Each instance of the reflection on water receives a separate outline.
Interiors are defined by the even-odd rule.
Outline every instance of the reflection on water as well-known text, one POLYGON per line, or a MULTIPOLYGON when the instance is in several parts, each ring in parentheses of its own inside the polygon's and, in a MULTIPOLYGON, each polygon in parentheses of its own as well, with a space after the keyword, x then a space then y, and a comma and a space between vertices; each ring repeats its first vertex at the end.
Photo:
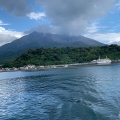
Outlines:
POLYGON ((120 64, 115 64, 108 66, 89 66, 72 68, 56 69, 51 69, 42 71, 32 72, 22 72, 4 73, 0 73, 0 119, 3 120, 119 120, 120 118, 120 79, 119 81, 120 75, 120 64))

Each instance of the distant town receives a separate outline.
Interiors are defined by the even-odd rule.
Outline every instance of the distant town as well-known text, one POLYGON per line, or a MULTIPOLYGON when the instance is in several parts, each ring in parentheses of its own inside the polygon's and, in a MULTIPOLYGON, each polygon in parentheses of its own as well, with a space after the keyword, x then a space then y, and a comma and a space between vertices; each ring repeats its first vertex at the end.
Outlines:
MULTIPOLYGON (((1 72, 7 72, 22 71, 34 71, 46 69, 62 68, 75 67, 77 67, 87 65, 97 65, 97 60, 92 60, 91 62, 81 63, 68 64, 54 65, 49 65, 43 66, 45 65, 40 66, 32 65, 27 65, 22 67, 18 67, 6 68, 2 68, 1 66, 0 71, 1 72)), ((113 63, 120 62, 120 60, 112 60, 111 62, 113 63)), ((100 59, 104 61, 105 60, 107 59, 100 59)), ((106 65, 106 63, 104 64, 100 64, 102 65, 106 65)), ((98 60, 99 62, 99 59, 98 60)))
POLYGON ((20 67, 16 68, 18 67, 6 68, 2 68, 1 67, 0 72, 8 72, 21 71, 33 71, 37 70, 35 71, 45 69, 58 68, 62 68, 75 67, 83 65, 92 65, 96 63, 90 62, 87 63, 79 63, 71 64, 57 65, 53 65, 41 66, 31 65, 27 65, 23 67, 20 67))

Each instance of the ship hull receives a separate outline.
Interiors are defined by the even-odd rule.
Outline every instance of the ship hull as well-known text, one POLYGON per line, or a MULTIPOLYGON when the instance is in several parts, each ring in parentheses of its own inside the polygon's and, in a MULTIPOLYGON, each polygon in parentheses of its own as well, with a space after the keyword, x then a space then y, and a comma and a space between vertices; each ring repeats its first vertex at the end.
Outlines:
POLYGON ((111 64, 111 62, 97 62, 97 65, 107 65, 111 64))

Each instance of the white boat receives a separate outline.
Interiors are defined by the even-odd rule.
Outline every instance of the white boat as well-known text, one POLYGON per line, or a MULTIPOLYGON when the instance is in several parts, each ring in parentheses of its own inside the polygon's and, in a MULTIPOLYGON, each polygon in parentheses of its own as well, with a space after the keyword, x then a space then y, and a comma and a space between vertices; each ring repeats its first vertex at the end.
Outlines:
POLYGON ((65 67, 65 68, 69 66, 67 64, 63 66, 65 67))
POLYGON ((100 59, 100 56, 99 59, 95 62, 99 65, 102 65, 111 64, 112 61, 108 58, 107 57, 104 59, 100 59))

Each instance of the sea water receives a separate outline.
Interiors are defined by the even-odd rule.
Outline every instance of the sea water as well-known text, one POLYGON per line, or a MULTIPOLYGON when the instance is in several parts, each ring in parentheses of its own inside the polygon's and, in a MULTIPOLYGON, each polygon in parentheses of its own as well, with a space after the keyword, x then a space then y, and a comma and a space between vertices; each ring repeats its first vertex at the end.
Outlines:
POLYGON ((106 66, 83 66, 67 68, 52 69, 48 69, 39 71, 27 72, 22 71, 18 72, 6 72, 0 73, 0 120, 120 120, 120 64, 113 64, 106 66))

